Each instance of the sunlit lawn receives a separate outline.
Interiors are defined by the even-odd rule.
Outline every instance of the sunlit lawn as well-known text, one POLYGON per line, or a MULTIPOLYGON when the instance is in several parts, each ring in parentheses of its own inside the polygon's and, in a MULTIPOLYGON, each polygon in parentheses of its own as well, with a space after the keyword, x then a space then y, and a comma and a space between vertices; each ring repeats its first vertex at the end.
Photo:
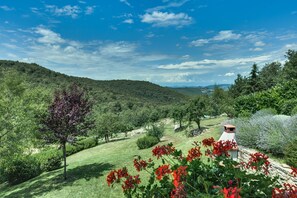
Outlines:
MULTIPOLYGON (((67 158, 67 173, 68 177, 67 181, 63 181, 62 169, 45 173, 22 184, 10 187, 4 186, 0 186, 0 197, 69 197, 73 198, 78 197, 99 197, 114 198, 123 197, 121 186, 117 185, 112 188, 108 187, 106 181, 106 176, 110 170, 126 166, 132 174, 136 174, 133 165, 133 158, 138 155, 147 158, 151 157, 151 149, 139 150, 136 145, 136 139, 144 135, 136 135, 128 139, 112 142, 79 152, 67 158)), ((193 141, 198 141, 211 136, 218 139, 222 130, 220 123, 227 119, 224 117, 214 118, 216 119, 202 120, 202 127, 208 128, 207 132, 192 138, 187 138, 183 132, 173 133, 173 123, 167 124, 164 138, 160 144, 166 144, 172 141, 176 148, 186 151, 190 148, 193 141)))

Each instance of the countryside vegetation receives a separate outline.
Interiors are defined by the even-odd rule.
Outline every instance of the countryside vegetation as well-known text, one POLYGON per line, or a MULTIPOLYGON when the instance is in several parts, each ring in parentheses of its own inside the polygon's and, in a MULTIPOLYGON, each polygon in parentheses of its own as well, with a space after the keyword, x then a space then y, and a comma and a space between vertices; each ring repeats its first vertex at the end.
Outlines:
POLYGON ((293 171, 288 177, 297 177, 297 51, 287 50, 285 63, 273 62, 260 67, 256 63, 252 65, 250 73, 246 76, 238 75, 233 84, 226 90, 215 84, 211 91, 167 88, 143 81, 120 80, 102 81, 69 76, 52 71, 38 65, 6 60, 0 60, 0 197, 177 197, 297 197, 297 185, 285 183, 270 175, 270 167, 269 156, 289 165, 293 171), (218 141, 222 131, 223 123, 234 124, 237 128, 237 144, 260 151, 252 155, 249 162, 241 164, 228 158, 228 151, 238 146, 234 142, 218 141))

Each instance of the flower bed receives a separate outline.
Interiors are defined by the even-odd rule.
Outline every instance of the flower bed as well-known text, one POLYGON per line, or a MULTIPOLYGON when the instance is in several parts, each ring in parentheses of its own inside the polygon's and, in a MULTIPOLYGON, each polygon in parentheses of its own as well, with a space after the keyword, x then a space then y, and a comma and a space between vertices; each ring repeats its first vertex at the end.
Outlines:
MULTIPOLYGON (((134 165, 137 171, 143 171, 147 172, 148 178, 148 183, 144 185, 139 175, 132 176, 125 167, 121 169, 111 171, 107 176, 107 182, 110 187, 117 183, 121 183, 124 195, 127 197, 142 197, 146 198, 153 197, 170 197, 174 198, 193 197, 223 197, 227 198, 252 197, 272 197, 276 198, 281 197, 297 197, 297 186, 289 184, 280 184, 277 177, 270 176, 270 169, 271 165, 267 156, 261 153, 255 153, 250 155, 250 160, 246 163, 243 162, 239 163, 230 158, 228 151, 237 148, 236 142, 227 141, 216 141, 212 138, 208 138, 199 143, 194 141, 193 146, 185 156, 182 151, 178 150, 171 144, 161 146, 157 146, 152 150, 152 154, 157 160, 161 160, 161 165, 157 166, 153 159, 143 160, 140 156, 134 160, 134 165), (206 163, 201 158, 203 155, 207 158, 206 163), (201 150, 202 146, 206 149, 205 154, 201 150)), ((297 177, 297 169, 292 166, 292 177, 297 177)))

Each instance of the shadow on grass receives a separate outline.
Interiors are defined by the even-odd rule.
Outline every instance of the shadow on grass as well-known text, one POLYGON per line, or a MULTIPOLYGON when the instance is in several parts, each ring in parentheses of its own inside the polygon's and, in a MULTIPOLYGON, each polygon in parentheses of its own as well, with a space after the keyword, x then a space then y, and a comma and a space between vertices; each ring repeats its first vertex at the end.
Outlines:
POLYGON ((40 196, 51 191, 60 190, 67 186, 72 186, 76 180, 84 179, 88 181, 93 178, 98 178, 99 176, 103 176, 103 171, 111 170, 114 166, 108 163, 92 163, 94 164, 89 164, 81 166, 71 169, 67 170, 67 178, 66 182, 63 178, 63 171, 62 169, 46 173, 36 178, 32 179, 32 181, 21 184, 16 187, 15 191, 4 197, 18 198, 21 197, 29 197, 40 196))

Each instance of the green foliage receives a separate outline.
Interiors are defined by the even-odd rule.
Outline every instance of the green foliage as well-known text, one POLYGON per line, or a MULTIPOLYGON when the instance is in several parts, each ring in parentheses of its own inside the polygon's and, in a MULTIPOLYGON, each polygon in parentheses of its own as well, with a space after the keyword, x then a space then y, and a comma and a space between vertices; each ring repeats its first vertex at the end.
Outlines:
POLYGON ((163 136, 164 134, 165 128, 163 124, 158 125, 154 124, 150 124, 152 125, 148 125, 145 130, 146 130, 148 136, 156 137, 159 141, 160 141, 160 140, 163 136))
POLYGON ((23 155, 25 156, 16 156, 9 159, 11 160, 2 161, 0 165, 0 172, 1 178, 8 182, 9 184, 14 185, 28 180, 40 174, 41 172, 40 165, 38 161, 33 157, 28 155, 23 155))
POLYGON ((286 146, 284 150, 285 158, 285 160, 288 165, 296 167, 297 161, 297 139, 294 140, 289 142, 286 146))
POLYGON ((34 155, 33 156, 37 159, 40 164, 40 167, 42 171, 50 171, 58 169, 62 166, 62 155, 61 151, 60 151, 56 149, 48 149, 50 150, 46 150, 34 155))
POLYGON ((291 114, 292 116, 297 114, 297 106, 296 106, 292 109, 291 114))
POLYGON ((75 142, 75 144, 68 144, 66 147, 66 156, 69 156, 85 149, 91 148, 96 146, 98 145, 97 143, 97 139, 93 137, 88 137, 90 138, 86 138, 79 141, 75 142))
POLYGON ((201 128, 200 125, 200 121, 203 116, 204 118, 205 113, 206 103, 205 99, 202 97, 198 97, 194 99, 193 99, 188 103, 187 110, 187 117, 189 121, 189 122, 194 121, 197 125, 199 129, 201 128))
POLYGON ((151 136, 145 136, 143 137, 138 139, 136 143, 139 149, 144 149, 149 148, 157 144, 158 142, 159 144, 159 139, 157 137, 151 136))

